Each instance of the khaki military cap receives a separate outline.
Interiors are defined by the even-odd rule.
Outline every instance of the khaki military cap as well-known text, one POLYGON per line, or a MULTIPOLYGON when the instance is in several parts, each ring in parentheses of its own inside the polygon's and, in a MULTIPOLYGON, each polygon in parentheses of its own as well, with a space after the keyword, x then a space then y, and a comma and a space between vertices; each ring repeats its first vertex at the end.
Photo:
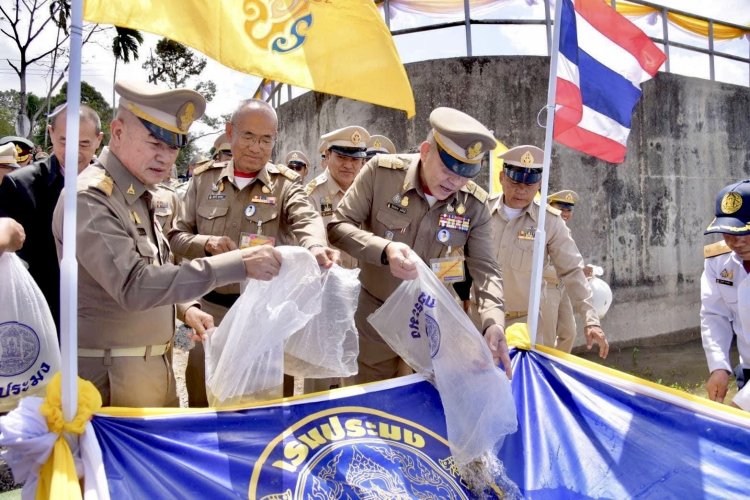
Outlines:
POLYGON ((8 168, 19 168, 16 151, 15 144, 11 142, 0 146, 0 166, 8 168))
POLYGON ((387 154, 395 154, 396 150, 395 146, 391 140, 387 137, 382 135, 372 135, 367 144, 367 154, 368 158, 380 153, 387 154))
POLYGON ((326 150, 332 150, 342 155, 357 158, 366 158, 367 141, 370 139, 370 135, 364 127, 356 126, 349 126, 328 133, 321 136, 321 140, 326 142, 326 150))
POLYGON ((578 203, 579 195, 575 191, 569 190, 562 190, 552 194, 548 196, 548 203, 557 203, 571 207, 578 203))
POLYGON ((223 133, 219 136, 218 136, 214 143, 214 154, 215 154, 221 151, 231 151, 231 145, 228 138, 227 133, 223 133))
POLYGON ((34 146, 32 142, 25 138, 14 136, 7 136, 0 139, 0 145, 4 145, 8 143, 13 143, 15 147, 16 151, 16 155, 19 162, 25 161, 29 156, 33 152, 34 146))
POLYGON ((309 166, 310 162, 306 155, 303 152, 296 150, 288 152, 285 158, 285 164, 288 165, 291 163, 301 164, 305 166, 309 166))
POLYGON ((542 177, 543 163, 543 158, 544 154, 543 150, 535 146, 529 145, 521 145, 509 149, 505 152, 498 156, 504 161, 504 173, 513 181, 526 184, 533 184, 540 181, 542 177))
POLYGON ((193 165, 197 165, 197 164, 205 162, 209 160, 210 159, 200 153, 194 155, 191 159, 189 163, 193 165))
POLYGON ((494 149, 497 143, 491 131, 474 118, 456 109, 445 107, 439 107, 432 111, 429 119, 440 157, 447 168, 458 175, 469 178, 475 177, 481 169, 481 163, 485 153, 494 149))
POLYGON ((120 96, 119 105, 136 115, 153 136, 170 146, 181 147, 187 145, 187 133, 192 123, 203 115, 206 107, 206 99, 196 91, 184 88, 180 89, 164 89, 154 85, 140 82, 118 81, 115 85, 115 90, 120 96))

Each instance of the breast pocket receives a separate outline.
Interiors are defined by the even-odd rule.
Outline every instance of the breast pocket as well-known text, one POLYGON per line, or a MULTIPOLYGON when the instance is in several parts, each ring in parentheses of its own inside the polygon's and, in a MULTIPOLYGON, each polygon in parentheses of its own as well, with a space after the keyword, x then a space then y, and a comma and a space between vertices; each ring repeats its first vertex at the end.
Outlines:
POLYGON ((520 239, 510 246, 510 264, 512 269, 520 271, 531 272, 533 261, 533 240, 522 240, 520 239))
POLYGON ((169 225, 173 219, 173 212, 171 207, 166 207, 162 208, 157 208, 154 212, 155 217, 159 224, 162 229, 169 225))
POLYGON ((721 296, 723 300, 727 305, 730 311, 732 316, 730 319, 731 321, 735 321, 736 317, 735 317, 738 310, 738 292, 737 283, 733 282, 733 286, 721 284, 717 282, 715 285, 718 289, 721 296))
POLYGON ((389 208, 383 208, 378 211, 376 215, 376 223, 373 232, 378 236, 396 241, 400 240, 399 236, 405 233, 411 221, 407 216, 389 208))
POLYGON ((228 210, 228 206, 212 205, 202 205, 197 208, 197 226, 199 234, 220 235, 224 234, 226 223, 226 218, 228 210))

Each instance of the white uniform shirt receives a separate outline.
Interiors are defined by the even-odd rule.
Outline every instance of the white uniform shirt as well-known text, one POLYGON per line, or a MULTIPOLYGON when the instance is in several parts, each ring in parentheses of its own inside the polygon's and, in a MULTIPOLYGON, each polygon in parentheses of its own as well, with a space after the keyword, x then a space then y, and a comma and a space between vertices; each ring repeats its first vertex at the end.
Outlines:
POLYGON ((737 334, 737 344, 741 364, 746 368, 750 368, 750 280, 741 260, 733 251, 705 259, 704 270, 701 280, 701 328, 703 345, 710 373, 719 368, 732 372, 729 355, 733 333, 737 334))

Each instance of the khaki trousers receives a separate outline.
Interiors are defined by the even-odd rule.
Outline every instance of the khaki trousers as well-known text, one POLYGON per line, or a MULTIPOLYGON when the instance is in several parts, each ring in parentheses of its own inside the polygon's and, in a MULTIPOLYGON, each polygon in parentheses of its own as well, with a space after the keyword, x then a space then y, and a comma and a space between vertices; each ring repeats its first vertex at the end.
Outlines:
POLYGON ((92 382, 101 394, 103 406, 146 408, 151 407, 175 407, 179 406, 172 366, 172 350, 160 356, 95 358, 89 357, 78 357, 79 376, 92 382))

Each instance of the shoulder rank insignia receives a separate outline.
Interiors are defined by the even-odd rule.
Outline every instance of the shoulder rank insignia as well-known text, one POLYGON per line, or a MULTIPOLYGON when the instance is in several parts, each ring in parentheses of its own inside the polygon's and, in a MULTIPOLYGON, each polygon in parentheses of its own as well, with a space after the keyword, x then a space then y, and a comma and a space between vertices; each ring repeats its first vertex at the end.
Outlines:
POLYGON ((470 180, 461 190, 462 191, 470 193, 482 203, 486 202, 489 196, 487 192, 481 187, 473 181, 470 180))
POLYGON ((406 165, 404 161, 394 155, 381 155, 383 154, 377 156, 378 160, 377 163, 379 167, 397 170, 402 170, 406 169, 406 165))
POLYGON ((217 163, 212 160, 206 162, 195 168, 193 172, 193 176, 197 176, 210 169, 215 168, 222 168, 226 163, 217 163))
POLYGON ((704 246, 704 258, 708 258, 713 257, 731 252, 731 249, 726 245, 725 241, 721 240, 721 241, 704 246))
MULTIPOLYGON (((298 180, 302 176, 296 172, 283 165, 280 164, 275 166, 278 173, 279 173, 288 179, 292 181, 298 180)), ((271 170, 269 167, 268 171, 271 172, 271 170)))
POLYGON ((546 208, 548 212, 554 215, 560 216, 562 212, 558 209, 548 204, 546 204, 546 208))
POLYGON ((97 190, 101 192, 107 196, 111 196, 113 189, 113 179, 106 170, 99 168, 89 179, 88 186, 97 190))
POLYGON ((314 179, 308 183, 305 187, 305 193, 309 196, 313 193, 317 185, 316 180, 314 179))

